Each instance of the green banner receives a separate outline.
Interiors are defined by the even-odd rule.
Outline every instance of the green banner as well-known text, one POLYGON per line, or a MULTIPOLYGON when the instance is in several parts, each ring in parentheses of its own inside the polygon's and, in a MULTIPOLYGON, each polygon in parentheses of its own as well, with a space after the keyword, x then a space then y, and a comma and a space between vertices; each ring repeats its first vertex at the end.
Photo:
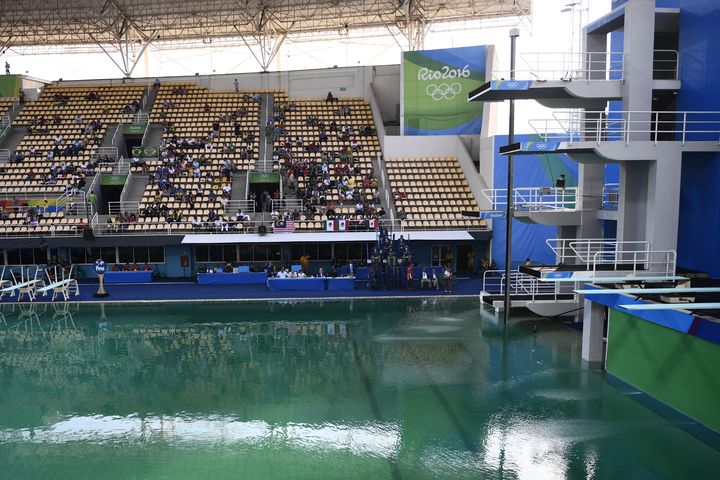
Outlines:
POLYGON ((100 178, 100 184, 104 186, 113 186, 124 185, 127 179, 127 175, 119 175, 103 174, 100 178))
POLYGON ((279 183, 280 178, 278 173, 251 172, 250 177, 250 183, 279 183))
POLYGON ((123 130, 124 134, 129 135, 140 135, 144 134, 145 129, 145 125, 135 125, 129 124, 131 125, 123 125, 123 130))
POLYGON ((21 75, 0 75, 0 97, 18 97, 20 92, 21 84, 21 75))
POLYGON ((443 135, 480 134, 482 123, 482 102, 468 102, 468 94, 485 83, 486 46, 475 46, 448 49, 407 52, 403 53, 403 122, 405 135, 443 135))

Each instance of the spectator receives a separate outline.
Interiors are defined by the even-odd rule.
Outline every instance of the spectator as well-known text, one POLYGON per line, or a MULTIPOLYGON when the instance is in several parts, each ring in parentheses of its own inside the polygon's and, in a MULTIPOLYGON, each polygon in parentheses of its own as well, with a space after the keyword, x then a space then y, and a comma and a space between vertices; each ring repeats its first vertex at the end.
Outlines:
POLYGON ((10 75, 10 64, 6 61, 5 65, 5 69, 6 75, 10 75))

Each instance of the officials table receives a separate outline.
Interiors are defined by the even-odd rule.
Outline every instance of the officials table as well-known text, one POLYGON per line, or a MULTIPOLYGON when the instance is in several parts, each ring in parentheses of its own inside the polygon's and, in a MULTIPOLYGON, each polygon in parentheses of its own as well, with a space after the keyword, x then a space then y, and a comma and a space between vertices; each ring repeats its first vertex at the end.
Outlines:
POLYGON ((339 277, 335 278, 327 278, 327 290, 353 290, 355 285, 355 279, 352 277, 339 277))
POLYGON ((145 283, 152 282, 153 278, 153 271, 119 271, 115 272, 109 271, 105 273, 104 281, 106 284, 119 283, 145 283))
POLYGON ((283 290, 312 290, 317 291, 324 290, 326 281, 325 277, 321 277, 317 278, 271 278, 267 279, 267 284, 269 289, 274 291, 283 290))
POLYGON ((267 279, 267 272, 227 273, 222 272, 218 273, 199 273, 197 276, 198 284, 203 285, 217 285, 221 284, 228 285, 253 284, 263 284, 267 279))

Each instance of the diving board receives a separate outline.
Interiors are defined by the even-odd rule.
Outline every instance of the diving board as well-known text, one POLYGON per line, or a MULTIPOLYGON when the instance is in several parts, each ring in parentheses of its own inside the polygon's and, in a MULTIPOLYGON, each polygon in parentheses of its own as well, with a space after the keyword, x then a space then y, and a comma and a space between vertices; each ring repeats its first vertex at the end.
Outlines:
POLYGON ((557 278, 551 278, 547 277, 538 279, 543 282, 568 283, 580 282, 591 283, 619 283, 642 282, 676 281, 685 281, 690 279, 682 276, 615 276, 613 277, 587 277, 583 278, 579 277, 557 278))
POLYGON ((663 303, 641 304, 622 304, 617 305, 627 310, 675 310, 679 309, 686 310, 716 310, 720 309, 720 303, 716 302, 710 303, 663 303))
POLYGON ((609 294, 629 294, 633 295, 642 294, 667 294, 706 293, 720 293, 720 287, 714 287, 681 288, 671 288, 639 288, 617 289, 581 289, 573 290, 575 293, 584 295, 609 294))
POLYGON ((52 301, 54 301, 57 295, 62 295, 65 301, 69 301, 70 289, 74 287, 74 295, 79 296, 79 285, 75 279, 69 278, 71 279, 65 279, 37 289, 37 293, 43 293, 43 296, 47 296, 49 291, 53 290, 52 301))

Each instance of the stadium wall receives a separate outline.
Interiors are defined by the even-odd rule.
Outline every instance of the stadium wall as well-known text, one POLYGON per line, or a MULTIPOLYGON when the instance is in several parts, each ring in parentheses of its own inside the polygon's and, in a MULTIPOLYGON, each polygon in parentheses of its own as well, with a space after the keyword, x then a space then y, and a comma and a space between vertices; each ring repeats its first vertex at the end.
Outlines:
MULTIPOLYGON (((720 153, 696 153, 683 155, 678 244, 678 266, 708 272, 713 278, 720 278, 720 250, 716 247, 720 234, 720 190, 716 187, 720 179, 720 153)), ((720 11, 716 0, 683 0, 681 4, 679 45, 680 49, 680 78, 682 87, 677 96, 677 111, 720 111, 720 35, 716 32, 720 21, 720 11)))

